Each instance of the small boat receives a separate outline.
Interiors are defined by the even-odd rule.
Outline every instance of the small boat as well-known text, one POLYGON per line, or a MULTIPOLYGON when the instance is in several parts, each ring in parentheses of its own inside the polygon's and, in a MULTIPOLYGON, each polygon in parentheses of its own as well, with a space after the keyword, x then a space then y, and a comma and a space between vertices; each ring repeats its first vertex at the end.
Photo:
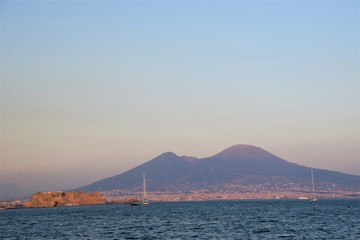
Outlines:
POLYGON ((301 196, 297 198, 300 200, 308 200, 310 198, 307 197, 301 196))
POLYGON ((133 201, 135 202, 131 202, 130 205, 135 206, 141 205, 140 204, 140 202, 138 201, 133 201))

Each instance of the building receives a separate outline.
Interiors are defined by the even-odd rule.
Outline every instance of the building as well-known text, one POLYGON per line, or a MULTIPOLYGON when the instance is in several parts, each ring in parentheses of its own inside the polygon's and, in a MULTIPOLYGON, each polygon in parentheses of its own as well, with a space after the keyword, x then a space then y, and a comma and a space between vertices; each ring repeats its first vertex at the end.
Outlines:
POLYGON ((91 205, 104 204, 107 203, 102 193, 98 192, 89 193, 81 192, 36 192, 32 197, 32 201, 24 203, 24 207, 29 208, 49 207, 66 206, 91 205))

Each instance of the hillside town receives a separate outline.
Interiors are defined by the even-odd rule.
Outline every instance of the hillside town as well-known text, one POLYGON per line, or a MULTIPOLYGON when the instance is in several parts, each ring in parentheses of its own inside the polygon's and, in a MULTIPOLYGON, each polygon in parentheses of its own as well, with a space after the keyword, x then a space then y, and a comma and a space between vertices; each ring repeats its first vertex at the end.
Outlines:
MULTIPOLYGON (((296 184, 289 182, 287 186, 282 186, 278 188, 274 185, 268 186, 263 184, 241 185, 232 185, 214 186, 202 189, 173 191, 168 190, 160 191, 148 191, 146 195, 147 199, 151 202, 193 201, 230 200, 272 199, 296 199, 305 200, 311 198, 313 193, 309 187, 309 183, 296 184)), ((143 197, 138 189, 133 190, 119 189, 90 194, 82 193, 78 193, 75 197, 74 193, 55 192, 35 193, 32 198, 18 199, 4 199, 0 200, 0 209, 18 208, 27 207, 50 207, 87 205, 100 204, 128 204, 137 201, 143 197)), ((346 190, 341 189, 335 185, 329 186, 325 185, 320 186, 316 193, 316 197, 320 199, 337 198, 360 198, 360 191, 346 190)))
MULTIPOLYGON (((208 188, 192 190, 169 191, 153 191, 147 192, 147 198, 153 202, 176 201, 197 201, 220 200, 271 199, 307 199, 312 197, 313 193, 309 183, 298 184, 292 183, 288 183, 288 185, 277 188, 274 186, 270 187, 263 184, 242 185, 240 186, 235 184, 231 185, 213 186, 208 188)), ((332 186, 326 186, 326 184, 316 191, 316 198, 360 198, 360 191, 352 190, 344 190, 334 185, 332 186)), ((134 190, 118 190, 103 191, 104 195, 107 200, 118 201, 124 201, 128 199, 140 196, 138 191, 134 190)))

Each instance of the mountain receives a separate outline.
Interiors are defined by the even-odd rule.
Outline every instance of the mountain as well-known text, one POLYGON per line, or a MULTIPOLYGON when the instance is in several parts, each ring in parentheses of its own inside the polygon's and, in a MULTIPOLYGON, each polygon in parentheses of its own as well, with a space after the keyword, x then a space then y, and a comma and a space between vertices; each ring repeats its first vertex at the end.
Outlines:
POLYGON ((166 152, 155 158, 133 169, 121 174, 108 178, 95 182, 91 185, 80 188, 81 190, 90 191, 102 191, 116 189, 130 189, 135 188, 139 186, 142 180, 142 175, 145 171, 148 184, 150 189, 161 189, 166 188, 167 185, 177 183, 184 176, 191 171, 191 166, 190 162, 183 158, 171 152, 166 152))
MULTIPOLYGON (((164 153, 153 159, 141 165, 121 174, 101 180, 80 188, 79 189, 86 191, 105 191, 117 189, 137 189, 141 184, 143 171, 146 173, 148 191, 168 191, 191 190, 208 188, 214 186, 218 186, 262 184, 270 188, 288 186, 292 184, 306 183, 307 189, 309 181, 311 181, 310 168, 286 161, 269 152, 259 147, 255 147, 250 145, 236 145, 222 151, 214 156, 200 159, 186 156, 179 156, 171 152, 164 153)), ((314 169, 315 177, 318 186, 326 187, 327 186, 336 186, 345 189, 351 189, 360 190, 359 182, 360 177, 348 174, 320 169, 314 169)))

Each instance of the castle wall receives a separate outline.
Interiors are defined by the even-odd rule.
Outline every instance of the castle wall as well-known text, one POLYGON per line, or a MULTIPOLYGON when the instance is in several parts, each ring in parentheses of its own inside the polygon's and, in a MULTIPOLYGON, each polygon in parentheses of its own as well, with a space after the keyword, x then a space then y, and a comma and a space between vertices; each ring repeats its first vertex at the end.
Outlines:
POLYGON ((106 201, 101 192, 96 192, 91 193, 79 192, 36 192, 32 197, 31 202, 25 202, 23 207, 35 207, 33 208, 42 207, 70 206, 85 205, 105 204, 106 201))

